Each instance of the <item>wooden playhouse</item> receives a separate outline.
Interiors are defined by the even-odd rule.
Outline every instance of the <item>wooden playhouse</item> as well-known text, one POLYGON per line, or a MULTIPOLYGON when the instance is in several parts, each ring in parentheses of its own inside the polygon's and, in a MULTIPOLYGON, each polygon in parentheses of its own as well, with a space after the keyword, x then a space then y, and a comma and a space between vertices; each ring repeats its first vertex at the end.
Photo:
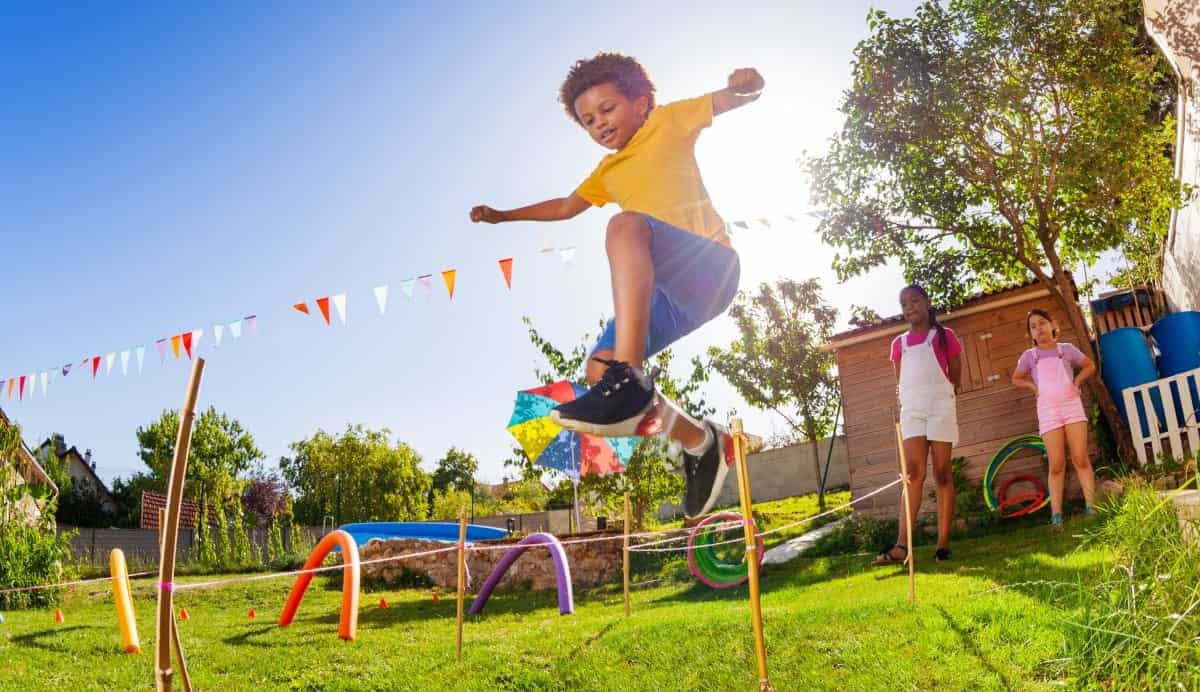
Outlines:
MULTIPOLYGON (((938 320, 955 331, 964 347, 962 386, 957 398, 960 440, 952 456, 968 458, 968 479, 978 485, 991 458, 1004 443, 1021 434, 1038 432, 1034 394, 1013 386, 1010 379, 1020 354, 1030 346, 1025 331, 1025 317, 1033 307, 1049 311, 1062 330, 1059 341, 1082 344, 1048 291, 1036 283, 973 297, 951 313, 939 314, 938 320)), ((844 429, 849 462, 852 497, 858 498, 897 478, 900 469, 894 425, 898 418, 896 395, 897 382, 889 355, 890 342, 908 327, 899 314, 874 324, 836 334, 828 347, 836 353, 844 414, 844 429)), ((857 505, 857 510, 869 516, 894 516, 899 512, 899 490, 884 492, 857 505)), ((1026 471, 1045 479, 1044 466, 1039 456, 1025 454, 1007 463, 1001 477, 1026 471)), ((928 498, 933 489, 932 473, 927 473, 922 512, 933 512, 936 503, 928 498)), ((1068 467, 1067 496, 1078 495, 1078 484, 1068 467)))

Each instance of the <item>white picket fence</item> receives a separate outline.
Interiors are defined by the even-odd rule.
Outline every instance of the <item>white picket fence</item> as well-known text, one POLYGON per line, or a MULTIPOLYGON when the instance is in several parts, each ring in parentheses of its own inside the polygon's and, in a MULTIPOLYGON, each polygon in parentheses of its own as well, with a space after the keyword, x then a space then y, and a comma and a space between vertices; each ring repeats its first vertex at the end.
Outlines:
POLYGON ((1137 386, 1124 389, 1122 393, 1135 448, 1140 464, 1155 463, 1166 448, 1174 459, 1181 459, 1187 454, 1200 455, 1200 402, 1193 399, 1192 390, 1200 381, 1200 369, 1196 369, 1137 386), (1164 420, 1160 421, 1152 399, 1151 392, 1159 392, 1164 420), (1145 427, 1148 434, 1143 434, 1142 412, 1145 416, 1145 427), (1142 404, 1140 412, 1138 405, 1139 400, 1142 404), (1180 421, 1179 411, 1184 414, 1180 421))

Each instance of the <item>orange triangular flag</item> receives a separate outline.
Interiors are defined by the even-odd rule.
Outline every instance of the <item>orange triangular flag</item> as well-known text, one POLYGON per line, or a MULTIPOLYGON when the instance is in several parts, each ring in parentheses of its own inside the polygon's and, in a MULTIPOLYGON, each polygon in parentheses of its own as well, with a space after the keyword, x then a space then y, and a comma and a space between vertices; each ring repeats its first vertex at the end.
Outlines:
POLYGON ((512 283, 512 271, 513 259, 512 257, 499 260, 499 264, 507 286, 510 290, 512 283))
POLYGON ((9 378, 7 385, 7 394, 10 399, 13 391, 15 380, 14 378, 9 378))
POLYGON ((330 325, 330 306, 328 297, 317 298, 316 302, 325 321, 327 325, 330 325))
POLYGON ((456 270, 452 269, 449 269, 442 272, 442 276, 447 288, 450 300, 452 300, 454 292, 455 286, 456 270))
POLYGON ((192 339, 193 335, 192 332, 186 332, 181 335, 182 344, 189 359, 192 357, 192 339))
POLYGON ((55 623, 64 623, 65 619, 61 610, 62 609, 56 609, 54 619, 55 623))
POLYGON ((293 305, 293 308, 302 313, 308 315, 310 314, 309 308, 305 302, 301 302, 293 305))
POLYGON ((185 608, 181 607, 179 613, 179 619, 185 621, 190 620, 189 615, 185 608))
POLYGON ((173 356, 177 359, 179 358, 180 352, 181 339, 180 335, 175 335, 170 338, 173 356))

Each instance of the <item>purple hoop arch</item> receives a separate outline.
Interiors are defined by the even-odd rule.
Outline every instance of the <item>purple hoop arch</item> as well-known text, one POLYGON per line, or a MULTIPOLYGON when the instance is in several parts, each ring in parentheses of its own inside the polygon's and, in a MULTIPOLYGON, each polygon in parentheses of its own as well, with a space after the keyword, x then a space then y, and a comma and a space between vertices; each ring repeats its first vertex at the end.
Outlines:
POLYGON ((569 566, 564 549, 556 537, 547 533, 534 533, 521 540, 507 552, 489 576, 469 609, 469 614, 475 615, 481 612, 491 594, 505 573, 518 558, 531 547, 544 546, 548 549, 555 565, 559 608, 562 615, 572 614, 574 610, 573 591, 569 566))

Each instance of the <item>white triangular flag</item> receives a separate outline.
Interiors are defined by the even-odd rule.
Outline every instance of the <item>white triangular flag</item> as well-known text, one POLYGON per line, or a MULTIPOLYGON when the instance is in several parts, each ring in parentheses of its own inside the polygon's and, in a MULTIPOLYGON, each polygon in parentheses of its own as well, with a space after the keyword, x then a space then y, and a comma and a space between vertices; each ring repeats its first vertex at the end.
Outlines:
POLYGON ((36 390, 37 377, 37 373, 30 373, 28 377, 29 390, 31 397, 35 394, 36 390))
POLYGON ((214 338, 215 341, 214 346, 215 348, 219 348, 222 338, 224 330, 224 325, 220 324, 213 324, 214 338))
POLYGON ((343 325, 346 324, 346 293, 342 293, 332 296, 331 295, 331 300, 343 325))
POLYGON ((403 280, 401 284, 402 293, 410 300, 412 300, 414 296, 414 287, 416 282, 416 278, 409 278, 403 280))
POLYGON ((559 253, 561 258, 564 263, 570 263, 575 255, 576 247, 574 246, 567 246, 569 247, 560 248, 559 253))
POLYGON ((204 330, 200 329, 197 329, 192 331, 192 346, 193 354, 198 353, 199 347, 199 343, 204 334, 204 330))
POLYGON ((229 327, 231 334, 235 340, 240 338, 242 325, 242 320, 237 320, 230 323, 229 327))
POLYGON ((106 355, 106 375, 110 374, 116 356, 116 352, 111 352, 106 355))
POLYGON ((388 285, 383 285, 374 288, 374 292, 381 316, 385 314, 388 292, 388 285))
POLYGON ((40 374, 41 382, 42 386, 43 396, 46 396, 48 383, 48 372, 44 371, 40 374))
POLYGON ((542 246, 539 251, 539 252, 543 254, 551 252, 555 249, 551 243, 548 234, 543 233, 542 240, 542 246))
POLYGON ((127 375, 129 359, 130 357, 130 351, 131 350, 127 349, 122 351, 120 355, 121 361, 121 365, 122 375, 127 375))
POLYGON ((144 355, 145 351, 145 345, 138 345, 136 348, 136 356, 137 360, 138 372, 141 373, 143 368, 144 355))

